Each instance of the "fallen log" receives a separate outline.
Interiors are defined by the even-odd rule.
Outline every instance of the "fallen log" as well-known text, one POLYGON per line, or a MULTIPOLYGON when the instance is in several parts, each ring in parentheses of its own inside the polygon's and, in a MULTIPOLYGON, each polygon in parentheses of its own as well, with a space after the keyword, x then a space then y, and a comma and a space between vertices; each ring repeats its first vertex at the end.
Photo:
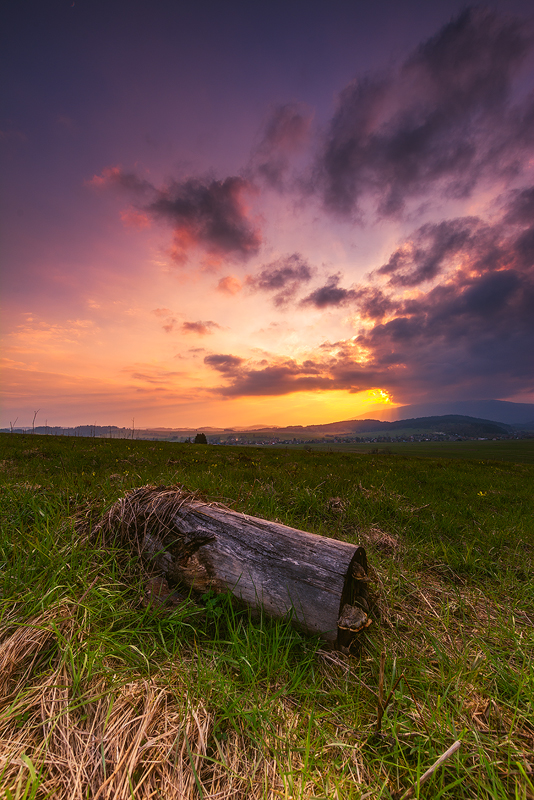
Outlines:
POLYGON ((371 623, 368 614, 368 565, 364 547, 307 532, 201 501, 197 496, 178 487, 161 487, 147 486, 130 492, 110 509, 94 531, 108 539, 110 534, 133 546, 150 567, 173 583, 183 584, 195 591, 228 591, 253 609, 262 609, 272 617, 281 618, 289 614, 294 625, 307 633, 319 635, 344 650, 349 647, 355 636, 371 623))

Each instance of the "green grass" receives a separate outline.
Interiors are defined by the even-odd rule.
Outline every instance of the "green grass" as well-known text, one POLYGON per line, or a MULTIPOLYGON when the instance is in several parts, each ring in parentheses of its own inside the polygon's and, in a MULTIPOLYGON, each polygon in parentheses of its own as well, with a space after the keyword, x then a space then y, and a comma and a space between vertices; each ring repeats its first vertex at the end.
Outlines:
POLYGON ((462 749, 419 790, 420 798, 534 799, 534 580, 534 466, 529 462, 532 442, 463 442, 412 445, 387 445, 396 455, 338 450, 227 447, 0 434, 0 798, 119 798, 387 798, 398 797, 458 738, 462 749), (85 533, 127 490, 147 484, 181 484, 238 510, 366 546, 374 573, 372 586, 381 613, 366 635, 360 651, 348 657, 327 650, 319 640, 303 636, 284 622, 252 618, 223 596, 204 596, 196 609, 182 605, 166 616, 143 603, 145 574, 134 556, 117 547, 101 547, 85 533), (384 694, 402 676, 376 732, 380 655, 385 650, 384 694), (488 460, 497 452, 507 460, 488 460))
POLYGON ((509 461, 509 462, 534 464, 534 438, 521 440, 469 440, 453 442, 426 441, 418 442, 382 442, 350 443, 320 442, 309 445, 275 445, 279 448, 301 449, 305 447, 318 452, 326 452, 372 454, 374 450, 383 455, 402 455, 411 457, 432 458, 452 458, 457 459, 509 461))

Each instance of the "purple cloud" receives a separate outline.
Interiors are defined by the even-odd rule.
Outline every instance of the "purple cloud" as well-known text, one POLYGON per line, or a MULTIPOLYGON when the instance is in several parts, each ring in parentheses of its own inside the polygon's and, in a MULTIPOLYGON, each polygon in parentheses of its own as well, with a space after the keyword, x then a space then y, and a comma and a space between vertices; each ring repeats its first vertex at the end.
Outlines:
POLYGON ((189 249, 193 246, 201 246, 214 257, 235 256, 245 259, 258 252, 261 241, 260 232, 248 217, 244 201, 244 193, 252 191, 253 187, 248 181, 239 177, 229 177, 223 180, 210 180, 190 179, 180 182, 174 182, 167 188, 158 192, 158 197, 145 209, 153 216, 170 222, 174 230, 174 240, 173 257, 180 265, 187 260, 189 249))
POLYGON ((248 215, 245 199, 246 195, 255 192, 254 186, 242 177, 228 177, 223 180, 191 178, 181 181, 172 181, 169 186, 159 189, 132 173, 126 173, 117 167, 103 170, 102 176, 96 176, 89 182, 95 186, 116 186, 144 201, 138 209, 153 218, 163 220, 171 224, 174 234, 174 244, 170 254, 179 265, 186 264, 191 249, 198 247, 206 251, 215 261, 234 256, 244 261, 257 252, 261 243, 261 234, 257 226, 248 215))
POLYGON ((340 273, 329 277, 325 285, 313 291, 301 301, 301 305, 306 306, 306 305, 313 306, 319 309, 330 307, 342 306, 355 299, 358 294, 352 289, 344 289, 338 285, 341 278, 340 273))
POLYGON ((265 128, 262 139, 252 155, 249 168, 254 176, 265 182, 270 187, 280 190, 284 189, 284 180, 290 165, 290 159, 304 148, 308 141, 312 112, 301 104, 289 103, 276 107, 265 128))
MULTIPOLYGON (((228 370, 224 370, 217 366, 213 365, 222 372, 231 372, 231 380, 229 385, 220 387, 215 391, 224 396, 277 396, 302 391, 326 390, 336 388, 333 379, 323 372, 321 365, 309 360, 300 365, 291 359, 287 359, 259 368, 255 365, 247 366, 243 363, 233 366, 228 370)), ((212 363, 205 359, 205 363, 212 363)))
POLYGON ((333 213, 348 214, 359 213, 363 195, 374 195, 380 215, 391 216, 401 213, 407 200, 431 190, 455 197, 468 196, 483 175, 511 176, 519 170, 520 154, 533 149, 534 137, 529 123, 534 117, 532 97, 515 107, 512 103, 512 78, 532 43, 522 21, 500 17, 488 10, 469 8, 416 49, 397 71, 352 82, 341 94, 338 108, 331 122, 317 161, 316 180, 326 205, 333 213))
MULTIPOLYGON (((376 271, 376 275, 389 275, 389 286, 407 287, 416 286, 426 281, 432 280, 449 268, 453 258, 471 257, 483 247, 486 259, 495 252, 495 238, 493 229, 475 217, 466 217, 458 219, 448 220, 435 224, 429 223, 424 225, 408 238, 390 257, 387 263, 376 271)), ((478 259, 482 255, 478 252, 478 259)))
POLYGON ((282 257, 262 267, 258 274, 247 279, 247 285, 252 291, 276 292, 272 300, 276 306, 281 306, 287 303, 294 297, 301 285, 309 282, 315 271, 298 252, 288 256, 282 257))
POLYGON ((243 358, 229 354, 214 354, 204 357, 204 363, 216 370, 222 373, 231 374, 235 373, 243 362, 243 358))

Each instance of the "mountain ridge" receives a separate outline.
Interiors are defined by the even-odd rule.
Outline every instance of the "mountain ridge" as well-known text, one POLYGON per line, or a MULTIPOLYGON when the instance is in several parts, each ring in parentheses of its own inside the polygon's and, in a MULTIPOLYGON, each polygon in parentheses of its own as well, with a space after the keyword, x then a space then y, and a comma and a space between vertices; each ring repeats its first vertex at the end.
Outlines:
POLYGON ((406 429, 418 429, 441 428, 443 433, 454 433, 456 429, 470 427, 474 430, 491 434, 504 434, 509 433, 513 430, 513 426, 487 419, 471 417, 466 415, 440 415, 436 416, 411 418, 392 421, 383 421, 369 418, 365 419, 344 420, 336 422, 304 426, 289 426, 274 429, 269 427, 256 430, 257 434, 275 430, 278 435, 296 433, 302 434, 353 435, 373 432, 385 432, 406 429))
MULTIPOLYGON (((267 426, 255 429, 202 427, 194 428, 151 428, 137 429, 138 438, 161 438, 157 436, 163 434, 164 438, 176 439, 181 436, 190 437, 196 431, 202 431, 211 436, 258 436, 284 438, 322 437, 327 438, 339 436, 348 437, 357 437, 367 434, 381 436, 403 431, 402 435, 410 435, 410 431, 417 434, 448 435, 473 437, 513 435, 522 425, 511 425, 493 420, 465 415, 450 414, 422 417, 416 417, 390 421, 386 421, 369 418, 348 420, 304 426, 298 425, 282 427, 273 427, 267 426)), ((131 429, 114 427, 93 425, 68 428, 36 426, 34 432, 38 434, 61 435, 72 435, 105 438, 133 438, 135 433, 131 429)), ((15 433, 30 432, 16 428, 15 433)), ((532 426, 525 425, 526 430, 532 426)))
MULTIPOLYGON (((475 417, 511 425, 515 424, 534 423, 534 403, 520 403, 491 399, 489 400, 462 400, 412 404, 390 408, 384 407, 384 410, 376 411, 383 420, 396 421, 405 418, 435 416, 458 414, 475 417)), ((357 419, 362 419, 365 415, 361 414, 357 419)))

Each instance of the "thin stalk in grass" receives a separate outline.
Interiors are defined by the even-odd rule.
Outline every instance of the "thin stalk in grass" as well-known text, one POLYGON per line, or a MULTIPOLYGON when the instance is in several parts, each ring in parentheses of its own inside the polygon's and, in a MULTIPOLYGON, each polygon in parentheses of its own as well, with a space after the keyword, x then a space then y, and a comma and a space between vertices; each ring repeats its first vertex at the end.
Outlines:
POLYGON ((404 673, 401 673, 395 682, 386 700, 383 704, 379 704, 379 708, 377 716, 377 720, 375 730, 378 734, 381 730, 383 716, 389 705, 396 689, 400 682, 404 677, 404 673))
POLYGON ((186 746, 187 751, 196 786, 200 797, 200 800, 204 800, 204 792, 197 773, 193 759, 193 755, 191 750, 187 733, 184 733, 185 740, 186 746))
POLYGON ((415 784, 411 787, 401 796, 400 800, 407 800, 412 797, 418 790, 439 768, 446 761, 461 747, 461 741, 457 740, 454 744, 449 747, 446 752, 441 755, 436 761, 418 780, 415 784))
POLYGON ((380 657, 379 673, 378 692, 377 722, 377 725, 379 720, 383 714, 384 708, 384 677, 386 657, 386 652, 382 650, 380 657))

